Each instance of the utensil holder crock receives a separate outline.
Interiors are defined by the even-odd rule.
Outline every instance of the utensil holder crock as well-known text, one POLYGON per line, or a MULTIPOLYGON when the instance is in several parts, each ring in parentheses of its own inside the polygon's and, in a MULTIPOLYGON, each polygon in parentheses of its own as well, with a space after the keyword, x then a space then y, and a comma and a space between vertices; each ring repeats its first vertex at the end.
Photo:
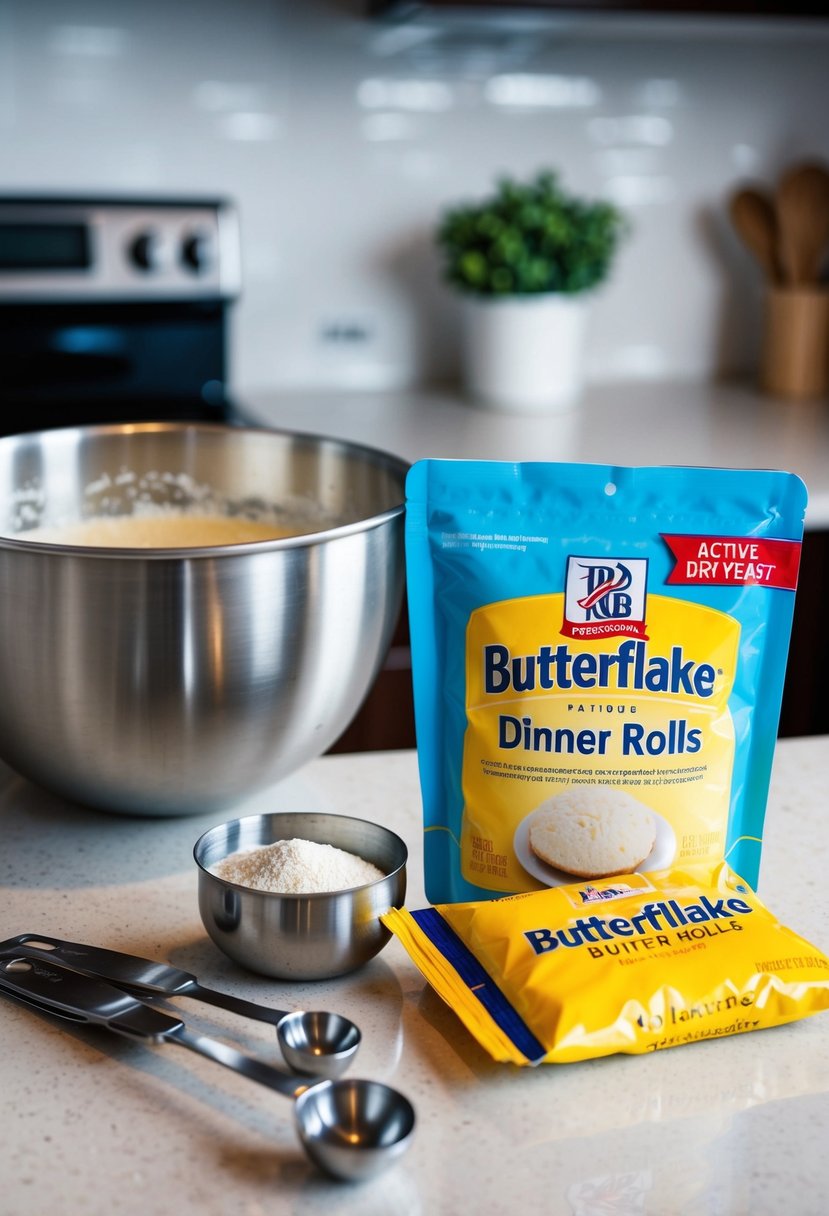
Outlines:
POLYGON ((766 394, 788 399, 818 398, 829 393, 829 291, 817 289, 772 289, 767 292, 765 306, 765 327, 760 379, 761 388, 766 394))

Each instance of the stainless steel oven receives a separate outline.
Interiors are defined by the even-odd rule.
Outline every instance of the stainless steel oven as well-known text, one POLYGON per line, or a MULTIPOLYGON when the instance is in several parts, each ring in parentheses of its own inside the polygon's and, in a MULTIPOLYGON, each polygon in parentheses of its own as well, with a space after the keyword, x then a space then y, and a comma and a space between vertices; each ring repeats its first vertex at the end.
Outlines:
POLYGON ((236 421, 228 389, 227 352, 230 309, 241 288, 239 224, 235 207, 227 200, 26 197, 0 197, 0 434, 106 421, 187 420, 236 421))

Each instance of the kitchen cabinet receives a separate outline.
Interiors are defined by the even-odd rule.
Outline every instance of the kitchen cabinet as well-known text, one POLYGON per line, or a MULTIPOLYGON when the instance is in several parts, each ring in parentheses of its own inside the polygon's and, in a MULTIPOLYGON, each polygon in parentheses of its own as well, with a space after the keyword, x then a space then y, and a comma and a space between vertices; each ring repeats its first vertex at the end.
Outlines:
POLYGON ((333 753, 394 750, 415 747, 414 705, 413 699, 411 656, 409 636, 407 606, 405 599, 386 660, 358 714, 337 742, 329 749, 333 753))
POLYGON ((827 627, 826 597, 829 592, 829 531, 806 532, 803 549, 779 731, 780 737, 829 733, 829 699, 827 692, 829 677, 829 631, 827 627))

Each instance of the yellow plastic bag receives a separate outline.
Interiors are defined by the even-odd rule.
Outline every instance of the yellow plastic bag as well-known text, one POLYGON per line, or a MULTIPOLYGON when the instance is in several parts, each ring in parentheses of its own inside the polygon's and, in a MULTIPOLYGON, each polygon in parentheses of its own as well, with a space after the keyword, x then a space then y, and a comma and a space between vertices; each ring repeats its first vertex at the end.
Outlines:
POLYGON ((442 905, 414 912, 394 909, 383 918, 433 987, 495 1059, 518 1064, 563 1063, 616 1053, 638 1054, 786 1023, 829 1008, 829 958, 778 922, 750 888, 723 863, 711 884, 705 866, 578 883, 491 901, 442 905))

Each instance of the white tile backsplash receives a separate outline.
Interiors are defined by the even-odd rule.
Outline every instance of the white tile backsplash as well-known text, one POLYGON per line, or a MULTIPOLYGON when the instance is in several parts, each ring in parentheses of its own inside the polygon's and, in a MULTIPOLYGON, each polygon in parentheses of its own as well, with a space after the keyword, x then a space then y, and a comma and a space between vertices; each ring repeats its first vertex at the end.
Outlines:
POLYGON ((614 199, 628 212, 632 230, 609 281, 595 296, 588 347, 591 380, 708 376, 749 366, 757 345, 760 280, 731 232, 723 207, 734 184, 749 177, 772 181, 784 165, 801 156, 829 158, 829 27, 807 23, 770 26, 625 20, 492 22, 424 20, 403 26, 364 17, 357 3, 286 0, 119 0, 0 0, 0 189, 10 192, 208 193, 233 196, 241 209, 245 294, 233 313, 231 378, 237 391, 298 386, 390 387, 452 378, 457 368, 456 303, 443 285, 431 237, 443 205, 487 192, 497 175, 554 167, 573 190, 614 199))

